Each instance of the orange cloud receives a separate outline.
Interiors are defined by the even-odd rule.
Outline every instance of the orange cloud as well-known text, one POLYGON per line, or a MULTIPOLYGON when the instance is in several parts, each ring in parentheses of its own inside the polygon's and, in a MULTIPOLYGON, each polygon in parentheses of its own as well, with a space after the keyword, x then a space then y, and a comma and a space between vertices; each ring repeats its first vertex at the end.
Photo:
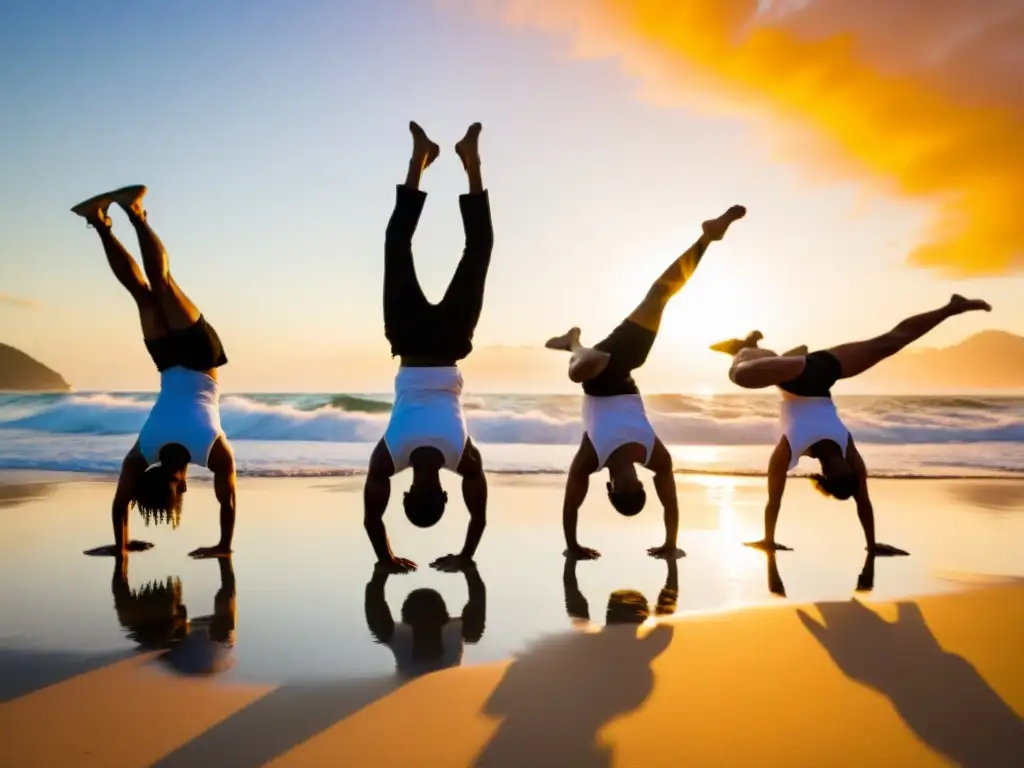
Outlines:
POLYGON ((36 302, 4 294, 0 294, 0 305, 4 305, 4 304, 24 309, 34 309, 38 306, 36 302))
POLYGON ((789 140, 780 145, 791 159, 834 177, 869 176, 893 192, 929 204, 933 216, 908 260, 913 264, 960 276, 1004 274, 1024 268, 1024 5, 1018 0, 714 0, 445 0, 450 5, 497 14, 506 22, 570 36, 575 56, 618 58, 626 71, 642 78, 645 98, 758 119, 788 132, 789 140))

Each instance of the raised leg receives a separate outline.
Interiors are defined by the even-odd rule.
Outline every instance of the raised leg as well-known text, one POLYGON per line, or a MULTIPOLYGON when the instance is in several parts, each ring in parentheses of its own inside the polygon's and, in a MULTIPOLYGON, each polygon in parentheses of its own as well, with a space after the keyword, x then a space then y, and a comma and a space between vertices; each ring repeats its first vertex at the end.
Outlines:
POLYGON ((634 323, 654 332, 658 331, 664 309, 669 299, 678 293, 694 273, 710 243, 722 239, 731 224, 745 215, 746 209, 742 206, 735 205, 715 219, 705 221, 702 226, 702 235, 693 245, 673 262, 653 284, 642 302, 633 310, 628 319, 634 323))
POLYGON ((72 211, 83 217, 99 236, 109 266, 117 279, 133 298, 137 306, 144 339, 153 340, 166 335, 169 329, 142 271, 133 257, 113 233, 111 228, 112 223, 107 211, 112 200, 109 196, 102 195, 86 201, 74 207, 72 211))
POLYGON ((167 253, 162 243, 148 223, 142 201, 147 189, 141 185, 134 185, 117 190, 111 194, 112 199, 122 207, 136 231, 145 272, 153 295, 156 299, 168 325, 172 330, 186 328, 194 324, 200 317, 200 312, 175 282, 170 272, 167 253))
POLYGON ((851 378, 864 372, 900 351, 913 342, 919 339, 950 317, 972 311, 991 311, 991 306, 983 300, 970 300, 958 295, 953 295, 945 306, 931 311, 913 316, 904 320, 888 332, 872 339, 840 345, 829 350, 839 361, 842 369, 842 378, 851 378))
POLYGON ((465 236, 465 246, 462 256, 441 303, 452 330, 466 335, 471 341, 482 310, 487 276, 493 247, 493 232, 488 195, 483 187, 479 149, 479 138, 482 128, 481 123, 473 123, 466 134, 455 146, 455 150, 463 164, 467 174, 469 193, 461 196, 459 201, 465 236))
POLYGON ((431 141, 417 123, 410 121, 409 128, 414 141, 405 182, 396 188, 396 203, 388 223, 385 235, 385 267, 383 295, 385 334, 394 347, 404 347, 403 341, 416 330, 415 326, 428 304, 417 277, 412 252, 412 240, 427 196, 419 188, 422 173, 439 155, 439 146, 431 141))
POLYGON ((549 349, 567 351, 571 353, 569 368, 569 377, 572 382, 579 383, 593 379, 606 369, 612 356, 609 353, 592 348, 583 346, 580 342, 581 330, 577 327, 573 327, 565 334, 548 340, 545 345, 549 349))

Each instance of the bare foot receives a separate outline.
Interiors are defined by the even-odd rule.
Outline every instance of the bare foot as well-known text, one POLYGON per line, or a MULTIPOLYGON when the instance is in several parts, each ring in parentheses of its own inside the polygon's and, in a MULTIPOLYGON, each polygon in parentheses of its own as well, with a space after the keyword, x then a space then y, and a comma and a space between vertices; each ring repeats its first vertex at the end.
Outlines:
POLYGON ((800 345, 787 351, 782 354, 783 357, 794 356, 805 356, 809 354, 809 349, 807 345, 800 345))
POLYGON ((746 338, 742 339, 731 339, 714 344, 710 346, 711 351, 721 352, 733 356, 737 354, 741 349, 750 348, 757 348, 758 344, 763 338, 763 334, 759 331, 755 330, 748 334, 746 338))
POLYGON ((545 347, 549 349, 567 351, 572 351, 573 347, 580 342, 581 330, 579 327, 574 327, 564 334, 550 339, 545 343, 545 347))
POLYGON ((469 127, 465 135, 460 141, 455 144, 455 151, 466 168, 480 163, 479 150, 479 138, 482 128, 481 122, 476 122, 469 127))
POLYGON ((421 168, 424 169, 434 162, 439 155, 440 149, 439 145, 429 139, 429 138, 420 125, 414 121, 410 121, 409 128, 413 138, 413 162, 418 162, 422 163, 421 168))
POLYGON ((710 241, 717 241, 722 239, 730 225, 734 222, 744 217, 746 213, 746 207, 739 205, 734 205, 720 216, 714 219, 703 222, 702 229, 705 237, 710 241))
POLYGON ((112 201, 110 193, 105 193, 90 198, 72 207, 72 212, 86 219, 87 223, 94 227, 100 226, 110 227, 112 223, 107 213, 112 201))
POLYGON ((992 308, 990 304, 981 299, 968 299, 958 294, 954 294, 949 300, 948 307, 952 314, 960 314, 972 311, 983 311, 990 312, 992 308))
POLYGON ((142 200, 147 192, 147 188, 143 185, 132 185, 121 188, 110 193, 111 200, 117 203, 126 213, 145 219, 146 213, 142 205, 142 200))

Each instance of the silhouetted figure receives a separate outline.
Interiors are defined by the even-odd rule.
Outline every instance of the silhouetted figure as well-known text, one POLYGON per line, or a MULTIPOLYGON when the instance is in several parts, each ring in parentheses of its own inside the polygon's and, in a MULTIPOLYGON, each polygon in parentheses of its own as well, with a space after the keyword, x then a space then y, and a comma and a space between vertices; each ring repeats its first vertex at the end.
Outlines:
POLYGON ((182 600, 181 579, 169 577, 165 580, 149 582, 137 590, 130 588, 128 577, 128 558, 117 557, 111 583, 117 617, 127 636, 144 651, 161 651, 160 660, 181 674, 210 674, 222 671, 230 665, 230 649, 234 644, 234 633, 236 618, 236 595, 235 578, 230 558, 218 558, 221 585, 214 597, 214 614, 189 620, 187 609, 182 600))
POLYGON ((786 594, 785 586, 778 568, 776 552, 773 550, 766 551, 767 561, 767 582, 768 590, 773 594, 785 598, 786 594))
POLYGON ((131 505, 137 505, 146 522, 178 525, 189 463, 206 467, 213 472, 215 493, 220 505, 221 540, 214 546, 194 550, 192 557, 221 556, 230 553, 235 521, 235 464, 232 450, 220 425, 218 369, 228 362, 219 336, 171 276, 167 253, 148 223, 142 201, 147 187, 135 185, 98 195, 71 208, 97 231, 113 274, 132 296, 138 308, 144 342, 161 376, 160 393, 136 441, 123 461, 112 509, 114 545, 88 551, 94 555, 119 555, 151 548, 152 543, 130 540, 128 518, 131 505), (137 234, 143 262, 143 271, 113 233, 108 208, 116 203, 125 211, 137 234))
POLYGON ((439 481, 441 468, 461 474, 463 495, 470 517, 464 546, 458 553, 441 557, 436 563, 458 564, 472 561, 486 526, 487 487, 480 454, 469 437, 461 403, 463 379, 457 364, 471 353, 474 332, 481 313, 493 242, 488 193, 482 183, 478 145, 481 125, 475 122, 455 147, 469 180, 469 193, 459 199, 466 239, 463 256, 441 302, 433 305, 426 299, 416 275, 411 243, 427 195, 419 189, 421 173, 438 157, 440 149, 415 122, 410 122, 413 150, 405 183, 398 186, 396 204, 387 228, 385 243, 384 312, 385 333, 393 354, 401 360, 395 383, 395 400, 386 432, 371 455, 364 493, 364 526, 379 562, 398 572, 416 569, 416 563, 392 553, 383 519, 390 497, 390 477, 410 467, 414 478, 402 501, 407 519, 423 529, 435 525, 443 515, 448 498, 439 481))
POLYGON ((869 551, 866 555, 864 564, 857 580, 856 587, 856 591, 861 592, 868 592, 872 591, 874 587, 875 571, 875 563, 876 555, 869 551))
POLYGON ((1024 722, 966 659, 943 649, 928 627, 919 607, 913 603, 898 603, 896 621, 890 623, 859 601, 815 604, 825 623, 820 623, 804 611, 798 611, 800 619, 845 675, 888 698, 904 723, 924 742, 953 764, 970 768, 1020 767, 1024 753, 1024 722))
MULTIPOLYGON (((667 649, 673 634, 673 626, 661 623, 640 635, 637 628, 650 617, 650 607, 641 593, 623 589, 610 596, 606 617, 607 625, 599 632, 572 631, 541 640, 516 658, 485 705, 484 714, 501 721, 495 734, 473 764, 483 766, 570 766, 583 768, 611 765, 612 749, 596 741, 598 731, 613 719, 639 708, 654 689, 653 661, 667 649)), ((589 620, 588 604, 577 587, 575 573, 577 558, 567 557, 562 579, 567 611, 571 618, 589 620)), ((662 616, 674 612, 678 593, 676 559, 667 559, 668 577, 659 597, 656 613, 662 616)))
MULTIPOLYGON (((650 616, 650 607, 642 593, 634 590, 616 590, 609 597, 606 613, 606 625, 625 624, 643 624, 650 616)), ((590 624, 591 620, 588 602, 579 588, 576 572, 577 564, 581 558, 566 557, 563 571, 563 587, 566 610, 570 619, 590 624)), ((667 571, 665 584, 658 596, 655 611, 655 616, 668 616, 675 613, 678 600, 678 564, 674 558, 670 558, 666 560, 667 571)))
POLYGON ((486 587, 476 567, 471 564, 462 568, 468 590, 468 600, 460 617, 451 617, 442 596, 431 588, 414 589, 404 600, 401 611, 401 623, 395 623, 385 597, 385 588, 389 574, 388 568, 376 566, 365 591, 365 610, 367 626, 377 642, 389 647, 394 654, 397 673, 403 680, 461 665, 465 643, 476 644, 482 637, 485 629, 486 611, 486 587))
POLYGON ((858 376, 911 344, 951 317, 974 311, 992 311, 985 301, 953 295, 945 306, 904 320, 888 332, 874 338, 809 353, 805 345, 780 355, 757 346, 764 336, 756 330, 743 339, 733 339, 713 345, 710 349, 734 356, 728 377, 737 385, 751 390, 776 386, 782 395, 780 423, 782 435, 770 459, 768 469, 768 499, 765 511, 765 537, 747 545, 765 549, 789 549, 775 540, 775 533, 788 472, 796 467, 802 455, 818 460, 822 471, 811 478, 816 488, 825 495, 841 500, 854 499, 869 551, 879 556, 906 555, 904 551, 876 541, 873 508, 868 492, 867 469, 851 435, 839 416, 831 395, 831 389, 837 381, 858 376))
POLYGON ((570 352, 569 379, 582 385, 584 396, 582 415, 585 432, 568 474, 563 505, 563 526, 568 552, 577 557, 598 558, 599 552, 578 543, 578 511, 588 492, 591 474, 608 469, 607 495, 613 507, 624 516, 636 516, 646 505, 646 493, 636 471, 637 463, 653 472, 655 490, 664 509, 665 543, 647 550, 652 557, 683 556, 677 548, 678 524, 678 504, 671 456, 649 421, 633 372, 644 364, 656 338, 667 302, 683 288, 697 267, 710 243, 723 238, 730 224, 746 215, 743 206, 734 206, 718 218, 704 222, 702 236, 682 255, 678 257, 650 288, 642 301, 610 335, 590 349, 580 343, 581 329, 574 327, 562 336, 548 340, 546 347, 570 352))

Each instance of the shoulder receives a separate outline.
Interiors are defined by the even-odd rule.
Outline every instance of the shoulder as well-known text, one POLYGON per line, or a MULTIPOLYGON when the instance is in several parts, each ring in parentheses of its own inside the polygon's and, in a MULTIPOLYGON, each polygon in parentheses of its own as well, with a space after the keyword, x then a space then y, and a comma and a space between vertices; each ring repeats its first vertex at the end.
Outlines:
POLYGON ((234 472, 235 468, 235 460, 233 451, 229 442, 226 437, 222 434, 215 441, 210 450, 207 462, 208 469, 215 473, 234 472))
POLYGON ((377 444, 371 454, 368 470, 369 476, 384 477, 391 477, 395 471, 394 461, 383 437, 377 444))
POLYGON ((588 435, 584 433, 579 447, 572 462, 571 471, 575 473, 582 473, 591 474, 597 471, 598 467, 598 458, 593 445, 588 435))
POLYGON ((670 453, 659 437, 655 439, 647 465, 650 470, 655 473, 672 472, 673 468, 673 461, 670 453))
POLYGON ((483 466, 482 457, 479 450, 472 440, 467 438, 463 452, 457 469, 457 473, 463 476, 475 475, 483 472, 483 466))

